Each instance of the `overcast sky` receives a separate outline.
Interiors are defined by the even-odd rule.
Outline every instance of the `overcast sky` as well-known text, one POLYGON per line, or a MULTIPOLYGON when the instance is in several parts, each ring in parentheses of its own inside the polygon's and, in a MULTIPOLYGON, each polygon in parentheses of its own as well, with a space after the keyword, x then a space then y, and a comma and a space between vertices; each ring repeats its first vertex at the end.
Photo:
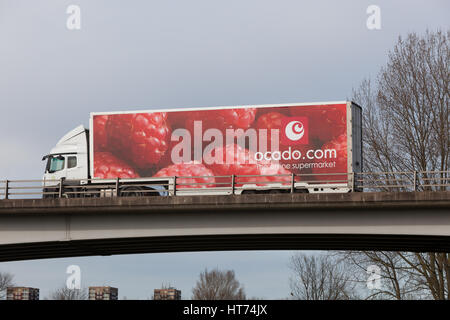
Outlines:
MULTIPOLYGON (((161 108, 330 101, 350 99, 352 91, 365 77, 376 77, 378 70, 387 62, 387 55, 399 36, 412 32, 423 34, 427 28, 448 30, 450 6, 449 0, 411 1, 376 0, 372 1, 229 0, 225 1, 195 0, 138 1, 106 0, 0 0, 0 179, 42 178, 43 170, 41 159, 64 134, 80 124, 88 126, 89 112, 161 108), (377 5, 381 10, 381 30, 369 30, 366 26, 368 5, 377 5), (68 17, 66 10, 69 5, 78 5, 81 10, 81 30, 69 30, 66 25, 68 17)), ((14 273, 17 284, 42 288, 41 295, 46 297, 50 290, 66 282, 65 268, 71 264, 81 265, 84 286, 106 284, 119 287, 119 296, 144 299, 151 296, 153 288, 169 282, 182 290, 184 298, 189 298, 198 275, 205 267, 233 268, 249 295, 271 299, 284 298, 289 295, 287 262, 292 251, 273 252, 235 252, 181 253, 79 258, 0 263, 0 270, 14 273)))

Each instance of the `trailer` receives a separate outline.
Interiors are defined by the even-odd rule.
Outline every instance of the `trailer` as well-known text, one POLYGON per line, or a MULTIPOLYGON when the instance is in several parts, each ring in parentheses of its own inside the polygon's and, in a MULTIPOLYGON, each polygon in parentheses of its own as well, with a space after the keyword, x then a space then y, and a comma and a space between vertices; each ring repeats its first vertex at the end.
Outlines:
POLYGON ((242 194, 250 193, 305 192, 309 193, 358 191, 358 187, 353 178, 354 174, 362 171, 361 107, 350 101, 332 102, 190 108, 90 113, 89 130, 80 125, 61 138, 56 145, 43 159, 47 161, 44 177, 44 196, 49 197, 64 194, 68 196, 148 196, 242 194))

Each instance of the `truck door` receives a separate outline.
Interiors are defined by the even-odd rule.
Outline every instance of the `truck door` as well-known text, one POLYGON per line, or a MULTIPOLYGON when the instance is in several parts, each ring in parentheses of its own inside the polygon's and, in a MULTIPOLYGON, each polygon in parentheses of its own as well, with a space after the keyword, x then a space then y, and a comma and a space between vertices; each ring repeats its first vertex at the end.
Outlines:
MULTIPOLYGON (((66 179, 69 180, 78 180, 82 178, 83 176, 81 172, 80 171, 81 168, 77 155, 73 154, 75 155, 68 155, 64 158, 66 158, 66 179)), ((79 182, 73 181, 68 181, 69 184, 79 184, 79 182)))
POLYGON ((45 181, 45 186, 54 186, 58 185, 61 178, 66 178, 66 158, 61 155, 53 155, 48 157, 46 169, 44 177, 45 181))

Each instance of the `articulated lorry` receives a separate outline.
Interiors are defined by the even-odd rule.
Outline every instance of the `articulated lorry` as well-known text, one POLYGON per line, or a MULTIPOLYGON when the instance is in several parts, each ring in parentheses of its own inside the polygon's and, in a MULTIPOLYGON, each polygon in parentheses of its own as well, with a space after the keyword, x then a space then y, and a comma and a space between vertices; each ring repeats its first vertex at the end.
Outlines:
POLYGON ((361 107, 350 101, 333 102, 173 109, 91 113, 89 129, 79 126, 62 137, 53 149, 42 159, 47 161, 44 177, 44 197, 51 197, 63 194, 67 196, 109 196, 114 195, 129 196, 152 195, 232 194, 271 192, 346 192, 355 191, 355 182, 351 178, 353 173, 362 172, 361 107))

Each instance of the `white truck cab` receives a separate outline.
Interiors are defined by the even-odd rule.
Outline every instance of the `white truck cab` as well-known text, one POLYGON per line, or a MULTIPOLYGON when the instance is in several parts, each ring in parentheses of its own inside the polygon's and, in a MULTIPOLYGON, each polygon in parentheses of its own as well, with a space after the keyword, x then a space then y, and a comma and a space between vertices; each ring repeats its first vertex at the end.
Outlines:
MULTIPOLYGON (((63 196, 68 197, 95 196, 111 196, 117 192, 116 179, 96 180, 90 179, 90 164, 93 164, 93 160, 89 155, 89 130, 80 125, 62 137, 55 146, 51 149, 50 153, 44 156, 42 160, 47 160, 44 176, 43 189, 43 198, 51 198, 63 196), (100 187, 87 189, 92 182, 100 187), (61 190, 60 186, 64 186, 64 194, 57 195, 61 190)), ((121 185, 120 189, 124 196, 157 195, 164 196, 168 194, 165 188, 159 184, 167 185, 173 180, 169 178, 146 178, 144 179, 121 179, 121 181, 127 185, 121 185), (143 181, 149 185, 145 187, 136 187, 132 184, 142 184, 143 181), (150 190, 153 192, 141 193, 142 190, 150 190)))
POLYGON ((88 179, 89 167, 88 146, 89 142, 89 130, 85 129, 84 126, 80 125, 62 137, 55 146, 51 150, 49 154, 44 156, 42 160, 47 160, 44 177, 44 187, 54 186, 58 185, 61 178, 68 180, 67 183, 70 184, 70 180, 78 180, 78 182, 73 184, 83 184, 82 180, 88 179))

